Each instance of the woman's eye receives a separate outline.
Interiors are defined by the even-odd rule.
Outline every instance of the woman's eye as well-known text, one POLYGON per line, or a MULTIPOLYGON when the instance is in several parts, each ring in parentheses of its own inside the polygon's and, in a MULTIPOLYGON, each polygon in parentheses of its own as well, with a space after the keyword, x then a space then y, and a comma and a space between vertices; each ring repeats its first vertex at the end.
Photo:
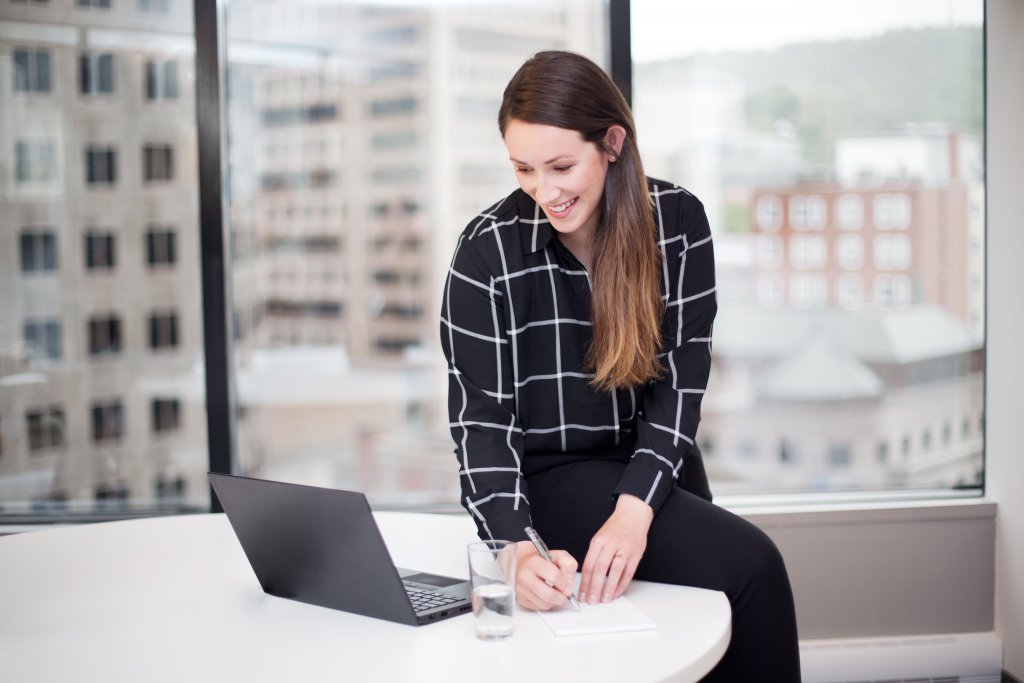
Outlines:
POLYGON ((572 166, 557 166, 559 167, 554 167, 554 171, 562 173, 567 172, 571 170, 572 166))
POLYGON ((520 174, 525 175, 529 174, 531 171, 531 169, 519 167, 516 168, 516 173, 520 174))

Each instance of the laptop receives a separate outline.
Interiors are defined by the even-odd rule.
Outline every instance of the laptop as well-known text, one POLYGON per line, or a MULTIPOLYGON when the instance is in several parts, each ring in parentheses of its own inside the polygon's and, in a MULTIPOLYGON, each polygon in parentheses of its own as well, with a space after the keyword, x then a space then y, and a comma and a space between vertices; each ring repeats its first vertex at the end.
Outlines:
POLYGON ((395 567, 363 493, 301 485, 209 472, 209 480, 262 587, 267 594, 357 614, 412 625, 425 625, 471 611, 471 590, 469 581, 395 567))

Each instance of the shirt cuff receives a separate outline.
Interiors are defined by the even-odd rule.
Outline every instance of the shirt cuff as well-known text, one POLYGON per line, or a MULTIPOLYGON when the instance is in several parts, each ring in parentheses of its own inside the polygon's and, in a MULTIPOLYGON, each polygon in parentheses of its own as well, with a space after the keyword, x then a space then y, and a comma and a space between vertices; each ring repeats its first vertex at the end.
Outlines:
POLYGON ((613 493, 616 497, 621 494, 628 494, 636 497, 650 505, 656 515, 660 509, 675 483, 670 472, 656 466, 634 459, 627 466, 618 485, 613 493))
POLYGON ((489 541, 492 536, 494 540, 504 540, 516 542, 529 540, 524 528, 531 525, 531 517, 528 509, 519 509, 488 517, 485 521, 487 531, 484 527, 484 522, 474 516, 474 520, 477 524, 479 538, 489 541), (490 536, 486 533, 490 530, 490 536))

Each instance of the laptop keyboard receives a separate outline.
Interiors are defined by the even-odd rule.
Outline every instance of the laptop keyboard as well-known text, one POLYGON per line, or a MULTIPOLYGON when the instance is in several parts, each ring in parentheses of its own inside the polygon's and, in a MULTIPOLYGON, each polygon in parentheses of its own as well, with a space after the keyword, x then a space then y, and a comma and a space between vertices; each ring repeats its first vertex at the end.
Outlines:
POLYGON ((459 598, 437 592, 422 590, 406 585, 405 587, 406 591, 409 596, 415 611, 420 612, 429 610, 447 605, 459 601, 459 598))

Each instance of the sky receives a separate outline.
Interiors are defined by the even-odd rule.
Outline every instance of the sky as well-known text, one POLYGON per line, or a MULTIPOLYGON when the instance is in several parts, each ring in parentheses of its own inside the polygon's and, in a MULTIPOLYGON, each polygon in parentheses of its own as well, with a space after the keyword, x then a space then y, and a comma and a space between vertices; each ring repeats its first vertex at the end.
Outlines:
POLYGON ((702 51, 772 49, 792 42, 829 40, 876 35, 892 29, 965 24, 981 25, 984 0, 757 0, 631 0, 632 57, 638 62, 687 55, 702 51))

